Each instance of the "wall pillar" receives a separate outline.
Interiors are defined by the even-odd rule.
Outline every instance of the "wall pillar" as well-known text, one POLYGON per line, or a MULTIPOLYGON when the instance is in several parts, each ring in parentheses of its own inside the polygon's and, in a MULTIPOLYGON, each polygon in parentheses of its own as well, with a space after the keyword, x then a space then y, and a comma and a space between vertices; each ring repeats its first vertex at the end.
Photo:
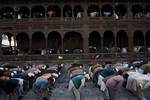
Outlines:
POLYGON ((16 41, 17 43, 16 37, 16 33, 14 36, 14 54, 17 55, 17 48, 16 41))
POLYGON ((29 21, 33 20, 32 19, 32 13, 31 9, 32 11, 32 6, 29 6, 29 11, 30 9, 29 16, 29 21))
POLYGON ((134 31, 133 29, 135 28, 130 24, 128 26, 128 50, 129 52, 133 52, 134 51, 133 48, 134 47, 133 43, 134 31))
POLYGON ((44 33, 45 39, 45 54, 47 54, 48 44, 48 32, 46 32, 44 33))
POLYGON ((133 52, 133 36, 128 36, 128 44, 129 50, 128 48, 129 52, 133 52))
POLYGON ((61 32, 59 33, 63 33, 59 35, 61 35, 61 42, 60 53, 63 54, 64 54, 64 39, 63 41, 64 35, 66 33, 61 32))
POLYGON ((103 48, 103 36, 101 36, 101 48, 103 51, 104 46, 103 48))
POLYGON ((129 1, 126 6, 127 8, 127 15, 128 19, 132 18, 133 17, 132 14, 131 7, 132 9, 132 5, 129 1))
POLYGON ((89 52, 88 47, 89 43, 88 38, 89 37, 88 30, 88 26, 86 25, 85 24, 84 29, 83 42, 83 47, 84 53, 88 53, 89 52))
POLYGON ((116 41, 117 37, 117 29, 116 27, 113 34, 114 36, 114 47, 117 47, 117 39, 116 41))
POLYGON ((0 34, 0 55, 2 55, 2 34, 0 34))
POLYGON ((101 30, 101 50, 105 49, 104 48, 104 30, 101 30))
POLYGON ((146 36, 147 35, 143 34, 144 38, 144 47, 148 46, 146 44, 146 36))
POLYGON ((64 45, 63 41, 64 43, 63 38, 61 38, 61 54, 65 53, 64 52, 64 46, 63 43, 64 45))
POLYGON ((28 54, 31 54, 32 50, 32 33, 30 33, 29 36, 29 49, 28 54))
POLYGON ((83 47, 84 53, 88 53, 89 49, 88 51, 88 36, 84 36, 83 39, 83 47))
POLYGON ((114 38, 114 47, 117 47, 116 35, 114 38))

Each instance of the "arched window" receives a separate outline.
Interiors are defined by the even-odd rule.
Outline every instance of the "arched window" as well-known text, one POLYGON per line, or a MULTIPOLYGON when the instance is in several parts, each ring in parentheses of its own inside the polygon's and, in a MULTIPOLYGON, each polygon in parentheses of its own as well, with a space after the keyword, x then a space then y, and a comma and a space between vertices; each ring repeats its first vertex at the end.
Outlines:
POLYGON ((45 17, 45 8, 41 6, 34 6, 31 11, 31 16, 34 18, 40 18, 45 17))
POLYGON ((90 5, 87 10, 88 16, 93 17, 101 16, 100 15, 100 8, 96 5, 90 5))
POLYGON ((120 4, 118 5, 116 5, 115 8, 115 13, 119 16, 123 16, 127 13, 127 9, 124 5, 120 4))
POLYGON ((0 13, 2 18, 8 19, 12 19, 14 15, 14 9, 11 7, 5 7, 1 9, 0 13))
POLYGON ((131 9, 132 13, 132 15, 136 17, 140 17, 143 16, 143 8, 139 5, 133 5, 131 9))
POLYGON ((83 12, 84 12, 83 8, 79 5, 78 5, 74 7, 74 17, 80 18, 83 17, 83 12))
POLYGON ((146 17, 150 17, 150 5, 147 5, 145 8, 145 12, 144 10, 145 14, 146 17))
POLYGON ((67 5, 65 5, 63 9, 63 17, 72 17, 72 10, 71 6, 67 5))
POLYGON ((16 13, 15 14, 17 19, 28 18, 29 18, 30 14, 30 11, 28 7, 21 6, 20 8, 16 8, 15 11, 16 13))
POLYGON ((113 14, 113 7, 111 5, 105 4, 107 5, 103 5, 101 10, 102 16, 112 16, 113 14))
POLYGON ((48 7, 47 10, 47 16, 50 17, 61 17, 61 8, 59 6, 55 5, 52 5, 48 7))

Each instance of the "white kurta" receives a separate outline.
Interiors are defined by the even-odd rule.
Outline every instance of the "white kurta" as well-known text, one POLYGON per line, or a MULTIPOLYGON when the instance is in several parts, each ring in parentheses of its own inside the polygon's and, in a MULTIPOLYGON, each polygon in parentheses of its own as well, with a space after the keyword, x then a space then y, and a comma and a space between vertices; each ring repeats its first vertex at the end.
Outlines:
POLYGON ((140 89, 145 89, 149 87, 150 87, 150 76, 142 74, 138 72, 128 72, 129 76, 129 79, 128 77, 126 88, 130 90, 137 91, 137 88, 140 87, 142 88, 140 89))

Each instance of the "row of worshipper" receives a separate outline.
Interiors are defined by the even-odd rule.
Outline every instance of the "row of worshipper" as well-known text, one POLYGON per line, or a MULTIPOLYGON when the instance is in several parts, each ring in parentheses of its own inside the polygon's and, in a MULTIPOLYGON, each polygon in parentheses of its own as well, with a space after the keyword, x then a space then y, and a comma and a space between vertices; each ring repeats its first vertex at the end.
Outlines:
POLYGON ((101 64, 97 64, 95 65, 90 67, 89 72, 90 76, 95 84, 99 87, 102 92, 103 90, 105 94, 107 99, 112 100, 114 100, 116 91, 121 87, 125 87, 127 89, 132 91, 132 93, 137 94, 137 95, 139 99, 143 99, 144 98, 142 90, 143 89, 150 87, 150 64, 148 64, 148 60, 139 60, 137 61, 133 61, 129 63, 125 63, 121 64, 117 63, 118 64, 106 64, 105 66, 99 65, 101 64), (141 87, 141 88, 138 87, 142 86, 141 87))
POLYGON ((131 70, 135 70, 140 72, 141 73, 145 74, 150 73, 150 69, 149 65, 150 67, 149 63, 150 63, 147 59, 143 59, 141 60, 134 60, 127 62, 113 64, 113 67, 117 70, 121 69, 122 70, 126 71, 131 70))
POLYGON ((89 74, 93 82, 99 89, 105 93, 105 95, 104 99, 109 100, 114 100, 116 91, 117 91, 117 89, 121 87, 121 85, 122 87, 126 79, 126 75, 123 75, 123 71, 119 70, 118 73, 112 66, 108 66, 106 63, 107 66, 103 66, 99 64, 98 64, 91 66, 89 69, 89 74))
POLYGON ((76 99, 77 100, 83 100, 81 99, 81 95, 80 92, 81 94, 81 90, 85 85, 85 81, 89 79, 89 75, 87 74, 86 73, 83 69, 83 65, 81 64, 72 64, 68 69, 69 77, 70 75, 69 84, 69 91, 72 91, 76 99))
POLYGON ((57 68, 53 69, 55 68, 47 68, 49 67, 43 64, 39 64, 39 65, 26 66, 21 68, 22 67, 17 66, 13 66, 9 67, 6 65, 0 67, 0 89, 2 94, 7 95, 7 99, 10 100, 18 99, 18 100, 22 98, 29 90, 30 89, 31 89, 33 84, 36 80, 39 77, 46 73, 52 74, 51 76, 56 78, 57 76, 58 78, 58 69, 57 71, 58 67, 56 65, 55 67, 57 68))
POLYGON ((57 78, 61 75, 60 71, 61 71, 62 66, 63 67, 63 64, 59 64, 58 66, 54 66, 45 68, 44 72, 43 70, 42 73, 38 75, 38 78, 37 76, 33 84, 32 90, 36 96, 37 96, 39 100, 48 100, 48 96, 51 95, 51 90, 55 83, 57 78))
POLYGON ((132 93, 137 96, 140 100, 144 100, 149 98, 145 97, 144 98, 143 90, 149 88, 150 86, 150 65, 148 60, 146 59, 142 59, 144 60, 136 60, 129 62, 128 66, 126 66, 126 68, 121 65, 121 64, 118 66, 117 67, 115 66, 117 69, 123 69, 125 74, 126 73, 127 73, 129 77, 127 79, 126 85, 126 89, 127 89, 132 93), (127 70, 124 70, 125 69, 127 70))
POLYGON ((37 69, 38 70, 35 70, 31 73, 30 73, 27 71, 31 69, 24 68, 26 69, 22 68, 19 68, 19 66, 17 66, 5 64, 1 66, 0 71, 1 75, 0 73, 0 79, 1 83, 0 81, 1 85, 0 83, 1 92, 3 95, 7 95, 7 99, 9 100, 14 99, 21 99, 26 92, 27 92, 29 88, 30 78, 32 78, 41 71, 37 69))
POLYGON ((148 60, 140 60, 136 61, 133 61, 131 65, 129 66, 131 70, 128 70, 124 72, 127 73, 129 76, 127 80, 126 86, 126 90, 127 89, 132 93, 137 96, 140 100, 149 100, 149 98, 148 97, 144 97, 143 90, 149 88, 150 88, 150 65, 148 60))

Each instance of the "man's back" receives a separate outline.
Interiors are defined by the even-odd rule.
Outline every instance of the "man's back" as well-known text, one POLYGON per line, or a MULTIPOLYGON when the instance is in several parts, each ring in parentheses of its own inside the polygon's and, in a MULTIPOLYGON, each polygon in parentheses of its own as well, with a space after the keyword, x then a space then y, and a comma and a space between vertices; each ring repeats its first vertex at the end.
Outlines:
POLYGON ((117 75, 112 77, 106 81, 106 86, 110 88, 115 88, 113 89, 120 88, 123 84, 124 80, 123 76, 119 75, 117 75))

